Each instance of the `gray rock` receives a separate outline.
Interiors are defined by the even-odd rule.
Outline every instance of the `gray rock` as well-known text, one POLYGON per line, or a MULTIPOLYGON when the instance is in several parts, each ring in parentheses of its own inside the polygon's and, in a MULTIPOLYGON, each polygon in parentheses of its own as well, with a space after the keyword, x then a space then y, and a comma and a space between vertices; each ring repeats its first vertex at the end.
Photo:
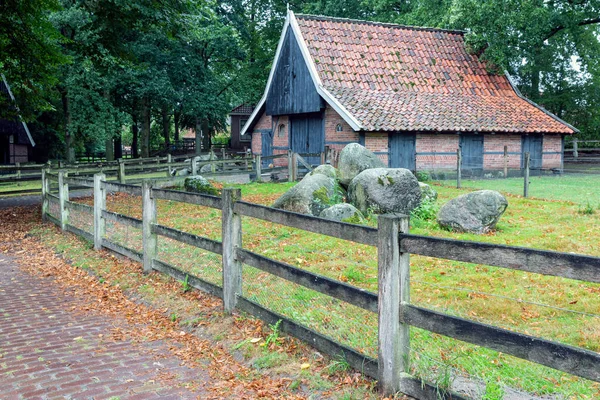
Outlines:
POLYGON ((373 153, 358 143, 351 143, 343 148, 340 154, 338 166, 340 181, 343 185, 348 186, 350 183, 358 174, 367 169, 374 168, 384 168, 386 167, 382 161, 373 153))
POLYGON ((174 170, 174 175, 177 176, 187 176, 191 174, 191 173, 190 169, 186 168, 181 168, 183 169, 174 170))
POLYGON ((199 175, 186 178, 184 182, 184 187, 186 191, 196 193, 212 195, 219 195, 219 190, 214 187, 207 179, 199 175))
POLYGON ((488 232, 493 229, 504 212, 508 205, 506 198, 497 191, 487 190, 481 190, 462 195, 451 200, 442 207, 438 214, 438 222, 441 227, 454 231, 481 234, 488 232))
MULTIPOLYGON (((212 173, 212 164, 205 164, 207 165, 203 165, 200 169, 200 172, 201 174, 212 173)), ((219 166, 215 166, 215 171, 219 171, 219 166)))
POLYGON ((434 202, 437 200, 438 194, 436 190, 435 190, 429 185, 422 182, 419 182, 419 186, 421 190, 422 196, 422 201, 429 201, 434 202))
POLYGON ((319 216, 322 210, 330 206, 330 200, 335 194, 337 184, 334 179, 321 174, 315 174, 313 175, 307 174, 300 182, 290 189, 274 202, 273 207, 299 213, 319 216))
POLYGON ((333 165, 323 164, 325 165, 320 165, 315 168, 310 174, 311 175, 317 174, 321 174, 334 179, 337 179, 338 173, 335 167, 331 166, 333 165))
POLYGON ((370 210, 376 214, 391 213, 393 212, 407 214, 419 205, 421 200, 421 191, 417 179, 409 170, 401 168, 375 168, 364 170, 353 179, 348 189, 348 197, 350 202, 362 212, 366 213, 370 210))
POLYGON ((348 203, 340 203, 325 209, 320 213, 320 217, 342 222, 360 223, 364 222, 364 216, 357 208, 352 205, 348 203))

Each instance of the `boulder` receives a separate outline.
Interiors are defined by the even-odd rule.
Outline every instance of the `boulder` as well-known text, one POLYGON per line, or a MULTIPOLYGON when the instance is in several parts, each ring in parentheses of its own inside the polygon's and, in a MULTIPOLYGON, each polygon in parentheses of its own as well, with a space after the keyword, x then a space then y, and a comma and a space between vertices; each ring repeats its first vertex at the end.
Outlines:
POLYGON ((190 169, 186 168, 182 168, 182 169, 173 170, 172 174, 175 176, 187 176, 191 174, 191 173, 190 169))
POLYGON ((186 178, 184 182, 184 187, 186 191, 196 193, 212 195, 220 195, 219 190, 212 185, 207 179, 199 175, 186 178))
POLYGON ((333 179, 337 179, 338 173, 336 169, 336 168, 331 165, 325 164, 317 166, 311 173, 310 171, 310 175, 319 174, 320 174, 324 175, 333 179))
POLYGON ((409 214, 411 210, 419 206, 421 199, 421 190, 418 182, 416 178, 408 169, 398 168, 375 168, 364 170, 352 180, 348 189, 348 195, 349 201, 363 213, 370 211, 378 214, 389 213, 398 213, 409 214))
MULTIPOLYGON (((207 165, 203 165, 200 169, 200 173, 203 174, 212 173, 212 164, 205 164, 207 165)), ((217 171, 219 170, 219 166, 215 166, 215 171, 217 171)))
POLYGON ((419 182, 419 186, 421 190, 421 195, 422 201, 427 201, 434 202, 437 200, 438 194, 436 190, 435 190, 429 185, 422 182, 419 182))
POLYGON ((382 161, 373 153, 358 143, 351 143, 344 147, 341 152, 339 158, 338 166, 340 181, 344 186, 348 186, 350 183, 358 174, 367 169, 376 168, 384 168, 386 167, 382 161))
POLYGON ((454 231, 481 234, 488 232, 493 229, 508 205, 506 198, 497 191, 487 190, 481 190, 462 195, 451 200, 442 207, 438 214, 438 222, 441 227, 454 231))
POLYGON ((318 215, 322 218, 324 218, 342 222, 359 223, 364 222, 364 217, 362 213, 355 207, 348 203, 342 203, 340 204, 336 204, 330 207, 325 209, 318 215))
POLYGON ((273 207, 299 213, 319 216, 322 210, 330 206, 330 202, 336 192, 337 185, 335 180, 324 175, 320 174, 307 174, 300 182, 290 189, 274 202, 273 207))

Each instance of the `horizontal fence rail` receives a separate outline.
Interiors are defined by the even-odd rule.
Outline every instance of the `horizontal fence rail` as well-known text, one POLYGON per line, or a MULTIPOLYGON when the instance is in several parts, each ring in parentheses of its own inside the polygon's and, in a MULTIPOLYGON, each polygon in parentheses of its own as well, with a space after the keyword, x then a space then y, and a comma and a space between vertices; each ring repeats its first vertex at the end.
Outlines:
POLYGON ((518 270, 591 282, 600 283, 600 258, 575 254, 485 243, 422 236, 407 234, 400 234, 400 241, 401 251, 424 256, 439 258, 518 270))
MULTIPOLYGON (((48 207, 43 208, 44 218, 101 246, 142 263, 145 272, 158 271, 223 299, 225 311, 229 312, 237 308, 256 316, 271 324, 281 321, 281 330, 310 343, 319 350, 334 356, 342 355, 351 366, 378 380, 384 393, 390 394, 399 390, 409 395, 430 399, 440 396, 438 389, 409 375, 407 362, 410 352, 409 330, 411 326, 504 353, 600 383, 600 353, 523 334, 416 306, 410 304, 409 254, 412 254, 504 268, 589 282, 600 282, 600 258, 582 255, 416 235, 408 232, 408 216, 380 215, 378 228, 343 223, 272 208, 242 201, 240 189, 224 189, 222 197, 153 188, 151 181, 144 181, 142 187, 103 181, 105 175, 96 175, 94 182, 94 207, 68 201, 68 180, 64 171, 55 176, 46 173, 42 187, 49 188, 50 179, 59 181, 58 196, 44 192, 44 202, 59 203, 60 217, 55 218, 48 214, 48 207), (378 248, 379 292, 373 293, 333 279, 261 255, 244 248, 242 238, 242 217, 248 217, 378 248), (379 355, 375 360, 245 297, 242 290, 242 276, 243 264, 359 308, 378 314, 379 355), (176 201, 221 210, 222 242, 157 224, 157 200, 176 201), (222 255, 222 287, 159 260, 157 235, 217 254, 222 255), (114 221, 142 230, 144 252, 137 252, 105 238, 105 221, 114 221), (106 210, 106 193, 119 191, 142 196, 143 216, 141 220, 106 210), (94 214, 94 236, 69 224, 68 208, 94 214)), ((443 398, 461 399, 457 394, 442 394, 443 398)))
POLYGON ((372 246, 377 246, 376 229, 369 227, 339 222, 292 212, 280 210, 269 207, 241 201, 237 201, 234 206, 234 211, 242 215, 312 232, 372 246))

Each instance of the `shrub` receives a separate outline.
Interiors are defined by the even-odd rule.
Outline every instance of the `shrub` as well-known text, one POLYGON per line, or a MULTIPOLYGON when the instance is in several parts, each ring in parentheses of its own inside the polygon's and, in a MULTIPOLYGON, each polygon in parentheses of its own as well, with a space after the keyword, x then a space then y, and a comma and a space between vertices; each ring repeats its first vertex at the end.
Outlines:
POLYGON ((415 174, 416 177, 418 181, 423 182, 427 182, 431 180, 431 176, 429 172, 425 171, 417 171, 415 174))
POLYGON ((584 215, 593 215, 595 212, 595 210, 593 206, 588 201, 585 206, 580 205, 578 211, 579 214, 584 215))

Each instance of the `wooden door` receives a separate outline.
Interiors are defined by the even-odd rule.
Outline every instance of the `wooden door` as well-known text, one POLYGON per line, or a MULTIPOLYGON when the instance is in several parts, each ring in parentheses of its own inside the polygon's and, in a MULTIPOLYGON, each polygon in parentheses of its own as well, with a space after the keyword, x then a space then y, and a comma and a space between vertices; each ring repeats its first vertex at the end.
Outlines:
POLYGON ((390 133, 388 142, 389 150, 388 165, 392 168, 405 168, 414 172, 416 169, 416 135, 408 133, 390 133))
POLYGON ((522 148, 521 167, 524 168, 525 153, 529 151, 530 157, 530 175, 538 175, 541 173, 542 163, 543 141, 543 137, 540 135, 522 135, 522 148))
POLYGON ((462 173, 467 176, 481 176, 483 172, 483 164, 484 142, 483 135, 469 134, 461 134, 459 146, 461 150, 462 161, 461 166, 462 173))
MULTIPOLYGON (((323 118, 322 113, 311 113, 307 114, 290 115, 290 146, 293 152, 301 154, 314 153, 320 153, 324 151, 325 141, 323 118)), ((303 157, 309 164, 318 165, 320 162, 320 156, 314 156, 312 157, 303 157)))
MULTIPOLYGON (((261 152, 261 156, 269 156, 273 155, 273 151, 272 147, 273 141, 273 130, 264 130, 261 134, 262 145, 261 152)), ((263 168, 267 168, 270 163, 272 163, 272 160, 262 160, 261 164, 263 168)))

